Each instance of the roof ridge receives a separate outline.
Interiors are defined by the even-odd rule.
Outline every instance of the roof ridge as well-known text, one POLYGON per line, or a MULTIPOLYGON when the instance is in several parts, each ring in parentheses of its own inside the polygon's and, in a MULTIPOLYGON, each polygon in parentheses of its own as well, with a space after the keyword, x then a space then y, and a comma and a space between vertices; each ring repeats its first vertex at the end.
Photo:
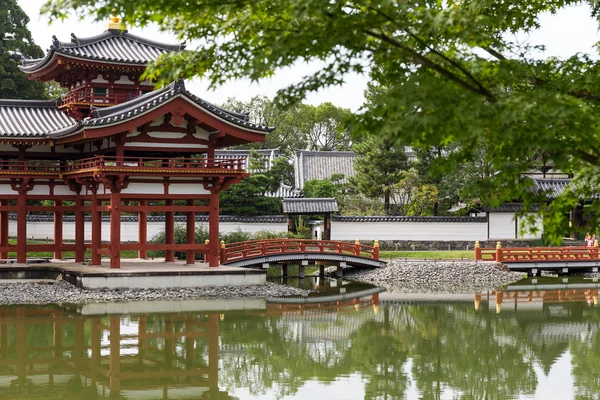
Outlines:
POLYGON ((48 100, 35 100, 13 99, 0 99, 0 106, 26 107, 37 108, 58 108, 58 99, 48 100))
POLYGON ((343 156, 358 156, 358 154, 352 151, 343 151, 333 150, 329 151, 319 150, 296 150, 296 153, 303 153, 303 154, 308 156, 313 155, 322 155, 343 156))
POLYGON ((160 48, 165 50, 174 51, 182 50, 186 47, 184 43, 175 44, 169 44, 156 41, 145 38, 128 32, 128 30, 122 30, 110 29, 97 35, 83 38, 77 36, 73 33, 71 33, 71 41, 67 42, 59 41, 55 35, 53 35, 53 43, 51 46, 52 49, 59 50, 65 48, 69 49, 91 45, 114 37, 119 38, 124 38, 139 42, 150 46, 160 48))

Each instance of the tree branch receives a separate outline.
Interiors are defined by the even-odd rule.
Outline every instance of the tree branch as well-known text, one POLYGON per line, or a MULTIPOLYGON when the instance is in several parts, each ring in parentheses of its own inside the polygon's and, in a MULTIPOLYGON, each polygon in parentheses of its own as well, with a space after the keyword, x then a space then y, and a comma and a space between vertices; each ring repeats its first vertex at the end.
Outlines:
POLYGON ((415 58, 411 61, 436 71, 445 77, 470 91, 484 96, 493 102, 495 99, 493 95, 486 90, 479 87, 473 86, 450 71, 432 61, 415 50, 388 36, 368 29, 364 30, 366 34, 378 39, 408 53, 415 58))

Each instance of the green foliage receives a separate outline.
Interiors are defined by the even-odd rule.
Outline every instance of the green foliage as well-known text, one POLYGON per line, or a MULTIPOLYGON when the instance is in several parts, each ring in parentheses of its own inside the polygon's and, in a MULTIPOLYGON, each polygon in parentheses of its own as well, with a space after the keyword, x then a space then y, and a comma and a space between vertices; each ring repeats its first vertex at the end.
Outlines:
POLYGON ((254 174, 249 177, 244 179, 240 183, 233 185, 226 191, 220 194, 220 201, 221 213, 225 215, 239 215, 244 216, 267 215, 279 214, 281 211, 281 200, 278 198, 268 197, 265 195, 273 190, 273 180, 265 174, 254 174))
POLYGON ((29 18, 19 6, 16 0, 3 0, 0 4, 0 98, 15 99, 46 99, 44 84, 38 81, 30 81, 24 73, 20 71, 18 67, 21 63, 22 57, 29 58, 39 58, 44 56, 42 49, 34 43, 30 32, 27 28, 29 18))
POLYGON ((252 240, 253 238, 252 234, 243 231, 238 226, 238 229, 232 232, 226 233, 221 233, 220 236, 220 240, 225 242, 226 243, 230 243, 241 242, 245 241, 252 240))
POLYGON ((339 188, 331 180, 327 179, 321 180, 313 179, 305 182, 303 190, 304 197, 309 198, 330 198, 338 196, 339 188))
MULTIPOLYGON (((186 226, 183 224, 176 224, 174 228, 174 244, 183 244, 187 243, 187 237, 186 226)), ((209 238, 208 229, 201 225, 196 227, 195 232, 195 243, 202 244, 209 238)), ((149 243, 158 244, 162 244, 166 243, 166 233, 164 229, 152 237, 149 243)), ((148 252, 148 257, 164 257, 164 251, 160 250, 152 250, 148 252)), ((175 252, 175 257, 179 259, 185 258, 185 252, 175 252)), ((198 259, 199 255, 196 256, 198 259)))
MULTIPOLYGON (((307 61, 317 61, 322 67, 280 92, 277 101, 283 103, 297 103, 308 94, 329 86, 343 84, 346 74, 370 71, 372 93, 355 122, 365 132, 423 147, 454 145, 458 149, 453 156, 456 168, 473 158, 478 138, 484 137, 487 145, 487 161, 496 174, 472 183, 472 189, 485 205, 494 205, 521 198, 527 210, 534 203, 544 203, 545 195, 531 191, 532 183, 524 174, 550 161, 558 170, 575 173, 572 188, 538 210, 550 224, 547 233, 555 239, 570 231, 567 212, 583 198, 591 200, 592 206, 586 209, 589 223, 585 230, 597 230, 600 199, 596 195, 600 189, 600 65, 597 55, 576 53, 567 58, 543 57, 540 45, 519 42, 514 33, 531 31, 539 27, 540 16, 580 4, 575 0, 515 2, 494 0, 396 2, 385 0, 362 2, 320 0, 252 2, 189 1, 50 0, 44 10, 54 18, 63 18, 73 9, 103 21, 116 12, 130 25, 142 26, 153 23, 189 42, 201 40, 203 44, 196 50, 165 55, 151 65, 145 76, 163 85, 180 77, 189 78, 199 76, 208 80, 213 88, 237 78, 248 78, 254 81, 272 76, 276 70, 307 61)), ((597 0, 589 0, 590 18, 597 18, 600 13, 597 0)), ((377 191, 386 193, 385 184, 373 183, 377 191)))
POLYGON ((255 96, 248 102, 243 102, 230 98, 222 107, 239 112, 248 112, 250 117, 253 122, 269 126, 275 126, 277 129, 267 135, 265 142, 239 146, 239 148, 278 148, 286 155, 292 155, 296 149, 322 150, 326 151, 337 150, 350 150, 351 136, 346 123, 352 115, 350 110, 337 107, 330 103, 323 103, 317 106, 306 104, 298 104, 288 108, 284 108, 264 96, 255 96))
POLYGON ((253 236, 254 241, 255 240, 266 240, 273 239, 288 238, 292 238, 294 237, 293 233, 289 232, 277 232, 265 230, 261 230, 256 232, 253 236))
POLYGON ((390 208, 393 185, 399 182, 403 177, 409 165, 406 154, 404 152, 404 145, 399 143, 394 140, 384 137, 377 138, 373 137, 369 137, 368 139, 354 146, 354 151, 360 156, 355 159, 355 165, 356 175, 349 179, 357 187, 361 194, 369 198, 384 198, 384 211, 386 215, 390 215, 390 208))

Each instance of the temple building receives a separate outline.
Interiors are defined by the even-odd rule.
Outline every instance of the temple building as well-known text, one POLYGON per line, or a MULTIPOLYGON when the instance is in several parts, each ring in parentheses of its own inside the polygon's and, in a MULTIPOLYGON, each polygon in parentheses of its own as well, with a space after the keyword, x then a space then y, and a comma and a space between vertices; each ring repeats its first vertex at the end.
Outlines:
POLYGON ((110 268, 120 268, 120 251, 136 250, 140 258, 146 258, 148 250, 165 251, 165 261, 174 261, 174 251, 186 252, 187 263, 194 263, 195 253, 205 253, 210 266, 217 266, 219 261, 219 193, 247 176, 244 159, 215 156, 215 150, 251 142, 262 142, 271 128, 251 123, 247 115, 224 110, 190 93, 181 80, 154 91, 154 84, 141 78, 148 63, 162 54, 184 50, 184 46, 159 43, 131 34, 114 19, 103 34, 83 39, 72 34, 69 43, 55 39, 44 58, 24 61, 21 68, 31 79, 57 82, 68 91, 63 97, 55 100, 0 100, 0 259, 8 259, 8 252, 16 252, 18 263, 26 263, 28 251, 54 251, 54 259, 62 259, 64 251, 74 251, 76 262, 83 262, 86 250, 91 250, 91 265, 100 265, 102 256, 110 256, 110 268), (54 244, 27 244, 27 212, 49 212, 54 214, 54 244), (166 244, 148 244, 146 223, 149 213, 164 215, 166 244), (121 243, 121 213, 138 214, 138 243, 121 243), (210 239, 208 243, 195 243, 195 213, 208 214, 210 239), (63 243, 63 213, 72 213, 75 217, 75 243, 63 243), (186 215, 186 244, 174 244, 175 212, 186 215), (17 215, 16 245, 8 243, 9 212, 17 215), (102 243, 102 214, 110 216, 110 242, 102 243), (91 216, 91 244, 85 241, 85 218, 91 216))

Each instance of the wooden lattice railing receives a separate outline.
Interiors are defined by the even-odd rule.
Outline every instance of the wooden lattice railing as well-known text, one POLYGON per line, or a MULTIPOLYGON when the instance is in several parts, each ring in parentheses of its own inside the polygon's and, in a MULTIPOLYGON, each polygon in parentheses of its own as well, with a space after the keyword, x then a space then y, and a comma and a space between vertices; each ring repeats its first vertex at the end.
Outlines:
POLYGON ((283 239, 272 239, 268 240, 254 240, 229 244, 221 243, 221 264, 246 259, 271 255, 300 253, 342 254, 362 257, 379 260, 379 244, 376 240, 374 246, 365 245, 357 242, 353 243, 323 240, 283 239))
POLYGON ((597 243, 592 247, 577 246, 561 247, 541 247, 519 248, 503 248, 498 241, 496 248, 480 248, 478 242, 476 242, 474 253, 474 260, 505 262, 520 262, 524 263, 531 262, 550 262, 581 261, 599 260, 599 248, 597 243))

